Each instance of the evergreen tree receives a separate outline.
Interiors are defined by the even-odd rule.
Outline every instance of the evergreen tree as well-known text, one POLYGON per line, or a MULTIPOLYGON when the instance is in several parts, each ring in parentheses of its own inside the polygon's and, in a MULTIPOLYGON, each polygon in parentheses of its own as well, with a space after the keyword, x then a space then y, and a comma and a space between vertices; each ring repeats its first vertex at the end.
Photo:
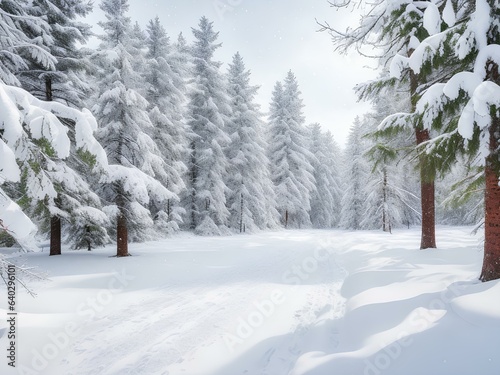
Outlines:
POLYGON ((148 207, 151 197, 159 202, 176 197, 161 182, 168 181, 165 165, 157 146, 148 133, 153 126, 147 114, 148 101, 137 91, 141 86, 141 77, 133 68, 134 57, 141 53, 132 45, 130 20, 126 15, 129 6, 127 0, 103 0, 101 6, 107 19, 100 24, 105 31, 98 55, 102 71, 99 96, 93 109, 101 126, 98 132, 99 138, 104 145, 110 162, 110 171, 104 180, 101 193, 116 224, 117 256, 128 256, 128 240, 141 241, 149 237, 153 221, 148 207))
MULTIPOLYGON (((359 26, 344 33, 325 25, 324 29, 329 30, 339 48, 345 51, 352 47, 360 49, 371 47, 380 52, 379 59, 380 65, 385 68, 390 67, 392 77, 385 74, 382 78, 359 87, 360 98, 371 98, 384 95, 403 79, 407 82, 411 99, 410 113, 414 113, 421 91, 433 83, 444 79, 456 66, 448 48, 442 49, 443 59, 448 61, 448 68, 440 71, 438 75, 433 74, 431 61, 420 69, 408 69, 414 62, 427 54, 427 49, 435 49, 435 43, 430 43, 420 48, 422 40, 454 24, 455 16, 451 0, 428 1, 424 2, 410 0, 402 2, 383 1, 372 3, 361 0, 351 2, 360 4, 366 9, 359 26), (440 9, 447 15, 442 23, 439 15, 440 9), (397 80, 393 76, 395 72, 402 75, 397 80)), ((435 248, 435 190, 434 186, 435 174, 435 161, 425 154, 419 153, 419 165, 421 184, 421 202, 422 224, 421 249, 435 248)), ((398 116, 399 121, 394 121, 394 116, 384 123, 386 128, 390 127, 392 131, 406 127, 411 128, 414 132, 416 144, 414 148, 418 149, 431 139, 430 129, 423 126, 420 116, 398 116)))
POLYGON ((277 206, 281 219, 282 224, 286 227, 307 227, 311 225, 310 216, 310 203, 311 195, 315 190, 315 182, 313 174, 313 168, 310 162, 314 157, 307 149, 307 141, 302 110, 303 105, 295 75, 290 70, 283 85, 279 82, 275 84, 271 105, 269 124, 270 139, 269 156, 271 163, 271 175, 277 198, 277 206))
POLYGON ((83 1, 77 0, 33 0, 27 8, 27 13, 32 17, 46 19, 49 27, 48 33, 42 37, 44 46, 56 60, 55 67, 49 68, 35 59, 30 59, 28 67, 19 72, 18 76, 24 88, 37 97, 48 101, 55 100, 76 107, 81 107, 82 99, 91 91, 84 73, 88 68, 88 62, 81 49, 77 48, 77 43, 82 44, 86 43, 91 34, 90 26, 79 21, 92 11, 92 3, 88 0, 83 1))
POLYGON ((269 172, 269 161, 266 154, 266 144, 263 132, 263 124, 258 111, 258 107, 253 101, 258 88, 250 85, 250 72, 246 70, 242 57, 237 53, 233 58, 228 74, 228 92, 231 99, 232 114, 227 125, 227 131, 231 139, 227 152, 229 163, 227 184, 229 189, 227 204, 230 213, 229 226, 242 232, 258 229, 272 228, 276 226, 278 213, 275 209, 276 204, 269 172))
POLYGON ((386 118, 392 114, 408 111, 410 107, 410 96, 405 84, 403 83, 395 87, 394 91, 373 98, 374 112, 369 114, 366 118, 370 126, 369 134, 373 137, 369 139, 370 147, 368 154, 372 167, 372 174, 368 186, 369 192, 367 205, 368 209, 365 221, 366 226, 379 228, 381 223, 382 229, 389 232, 394 227, 419 223, 421 215, 417 207, 420 202, 412 173, 415 168, 413 157, 412 131, 407 127, 393 132, 390 137, 385 136, 379 137, 380 132, 376 130, 379 124, 386 118))
POLYGON ((316 183, 316 189, 311 196, 311 221, 314 228, 331 228, 337 224, 338 220, 340 204, 340 190, 337 167, 340 161, 333 148, 335 147, 331 134, 323 134, 319 123, 314 123, 309 126, 310 150, 314 157, 312 160, 313 173, 316 183))
POLYGON ((469 160, 461 155, 459 155, 455 164, 447 174, 438 182, 436 191, 438 199, 441 203, 438 207, 437 214, 438 222, 447 225, 474 225, 479 227, 484 225, 484 168, 478 165, 478 159, 469 160))
POLYGON ((190 144, 191 151, 189 165, 189 188, 191 192, 191 200, 188 212, 191 222, 191 227, 197 234, 208 235, 220 234, 226 228, 230 214, 226 206, 226 195, 228 189, 225 183, 228 163, 224 150, 230 140, 225 132, 225 128, 230 112, 229 100, 223 78, 219 70, 221 63, 213 60, 214 53, 221 45, 216 43, 219 34, 213 30, 213 23, 206 18, 202 16, 197 29, 192 30, 196 41, 192 49, 194 66, 193 74, 192 89, 189 95, 188 114, 190 129, 192 133, 190 144))
MULTIPOLYGON (((484 169, 485 191, 485 238, 483 266, 480 279, 486 281, 500 278, 500 216, 498 212, 500 198, 499 175, 500 177, 499 148, 500 115, 498 114, 500 91, 499 51, 500 35, 499 28, 500 14, 498 4, 494 1, 478 0, 473 2, 457 3, 464 6, 457 8, 456 17, 449 20, 456 26, 430 36, 421 42, 417 50, 426 50, 430 43, 437 48, 424 55, 411 61, 411 69, 418 71, 432 63, 435 70, 447 70, 450 65, 454 68, 447 76, 444 83, 435 83, 424 92, 416 106, 416 112, 422 118, 423 126, 435 129, 443 134, 431 143, 425 151, 432 155, 437 153, 440 167, 445 170, 454 163, 458 155, 463 155, 467 158, 473 158, 481 161, 480 167, 484 169), (449 51, 450 59, 443 59, 443 51, 449 51)), ((443 20, 445 16, 444 11, 437 15, 443 20)))
POLYGON ((26 11, 28 4, 28 0, 3 0, 0 5, 0 78, 5 84, 19 86, 21 85, 16 75, 21 71, 28 69, 29 61, 34 61, 47 70, 55 70, 56 60, 47 48, 43 41, 42 35, 49 35, 50 31, 50 26, 43 18, 31 17, 26 11))
MULTIPOLYGON (((147 82, 146 97, 149 103, 149 116, 153 125, 152 137, 161 152, 166 170, 167 180, 162 182, 171 191, 178 195, 185 189, 184 176, 187 170, 185 162, 187 151, 187 132, 185 122, 186 89, 183 74, 183 67, 178 65, 186 62, 180 61, 176 55, 172 55, 168 37, 158 18, 150 21, 147 27, 147 48, 145 76, 145 81, 147 82)), ((161 232, 168 233, 178 230, 184 211, 177 202, 170 199, 164 204, 152 201, 150 205, 157 229, 161 232)))
POLYGON ((99 200, 78 174, 62 161, 69 156, 72 147, 76 148, 94 169, 107 169, 107 159, 104 151, 92 134, 98 128, 95 120, 87 109, 81 112, 58 103, 38 100, 22 89, 0 83, 0 154, 0 180, 3 185, 0 189, 1 212, 0 217, 3 224, 23 247, 32 249, 32 231, 34 227, 27 219, 42 215, 56 216, 70 220, 85 220, 101 225, 108 219, 99 208, 99 200), (71 121, 78 136, 74 138, 74 146, 67 126, 60 118, 71 121), (19 206, 24 209, 25 215, 19 212, 19 206), (16 184, 15 188, 9 185, 9 181, 16 184))
MULTIPOLYGON (((24 143, 28 151, 19 157, 23 176, 20 186, 11 189, 19 199, 22 206, 39 225, 44 232, 48 230, 47 222, 50 221, 51 237, 50 255, 61 254, 61 219, 66 223, 83 222, 91 222, 98 227, 106 221, 104 215, 96 215, 100 206, 99 200, 82 178, 77 164, 90 174, 91 170, 89 160, 75 146, 81 138, 73 118, 61 119, 71 141, 69 155, 64 156, 64 161, 58 158, 58 154, 41 141, 24 143), (44 193, 37 196, 37 186, 41 185, 54 185, 55 192, 49 193, 43 189, 44 193)), ((4 60, 9 64, 2 66, 10 71, 5 76, 12 84, 19 84, 14 75, 25 78, 25 73, 35 66, 44 71, 51 70, 62 64, 70 65, 63 56, 74 47, 75 31, 67 24, 66 19, 57 18, 56 14, 70 14, 75 10, 86 5, 70 3, 54 5, 40 1, 29 3, 23 3, 21 8, 7 1, 2 3, 2 16, 5 21, 1 29, 5 32, 6 39, 2 39, 8 46, 6 53, 9 57, 4 60), (48 23, 42 22, 42 18, 34 17, 30 14, 38 14, 41 9, 46 9, 48 23), (51 63, 56 61, 51 52, 60 54, 56 65, 51 63), (67 28, 67 35, 60 32, 62 26, 67 28), (37 44, 33 46, 30 37, 35 38, 37 44), (63 26, 57 24, 55 18, 59 19, 63 26), (16 59, 16 51, 22 52, 16 59), (59 5, 63 11, 58 10, 59 5)), ((52 89, 49 84, 47 91, 41 97, 48 101, 52 100, 52 89)), ((106 232, 101 230, 100 240, 106 241, 106 232)), ((85 37, 80 33, 80 41, 85 37)))
POLYGON ((325 161, 328 166, 332 180, 330 188, 330 191, 332 195, 334 208, 333 215, 333 225, 338 226, 339 224, 342 206, 342 202, 343 188, 341 172, 343 160, 342 156, 342 152, 334 137, 330 131, 328 131, 324 134, 323 139, 326 161, 325 161))
POLYGON ((366 187, 369 180, 369 170, 365 154, 367 150, 367 146, 364 137, 367 131, 366 124, 357 117, 354 123, 350 130, 344 155, 344 169, 342 174, 343 180, 344 194, 342 198, 342 208, 340 220, 340 228, 357 230, 363 229, 363 220, 365 216, 367 195, 366 187))

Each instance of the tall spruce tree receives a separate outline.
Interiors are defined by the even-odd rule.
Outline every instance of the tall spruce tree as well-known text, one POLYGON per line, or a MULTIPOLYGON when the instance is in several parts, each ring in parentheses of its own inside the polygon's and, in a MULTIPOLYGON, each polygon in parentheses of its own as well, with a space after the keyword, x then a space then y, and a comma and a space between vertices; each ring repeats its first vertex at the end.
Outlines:
POLYGON ((433 70, 442 70, 450 72, 443 83, 435 83, 424 92, 416 106, 416 113, 421 116, 424 127, 436 129, 442 136, 430 143, 426 151, 430 155, 437 154, 442 162, 438 165, 443 169, 449 168, 460 154, 469 157, 478 157, 484 170, 485 188, 485 230, 484 259, 480 280, 487 281, 500 278, 500 217, 498 210, 500 199, 500 191, 499 182, 500 172, 498 135, 500 130, 499 99, 500 87, 500 32, 499 28, 500 16, 498 5, 495 1, 479 0, 472 2, 451 3, 458 6, 452 18, 443 11, 435 13, 438 19, 454 26, 435 33, 422 41, 415 51, 421 54, 408 61, 412 70, 418 71, 432 64, 433 70))
POLYGON ((311 195, 311 221, 314 228, 333 228, 338 222, 340 203, 340 190, 337 165, 341 162, 339 157, 336 153, 335 146, 331 134, 324 134, 321 130, 320 124, 315 123, 308 126, 309 136, 309 148, 314 157, 312 160, 313 173, 316 183, 316 189, 311 195))
POLYGON ((77 0, 33 0, 26 9, 27 13, 34 18, 42 18, 46 20, 49 27, 47 35, 41 38, 45 47, 56 59, 55 67, 49 69, 35 59, 30 59, 28 67, 18 73, 18 77, 25 89, 37 97, 46 101, 56 100, 75 107, 81 107, 83 98, 87 96, 90 90, 85 74, 89 67, 84 53, 76 44, 85 44, 91 34, 91 27, 80 20, 92 11, 92 3, 88 0, 83 1, 77 0))
POLYGON ((290 70, 283 84, 277 82, 274 88, 269 119, 269 156, 271 163, 271 175, 274 185, 277 198, 277 206, 281 219, 281 223, 286 227, 298 228, 310 226, 310 204, 311 194, 316 190, 311 161, 314 157, 307 148, 306 130, 304 126, 305 120, 302 111, 303 105, 297 81, 295 76, 290 70))
POLYGON ((142 83, 141 77, 134 68, 134 56, 142 53, 134 47, 134 41, 131 37, 131 20, 126 16, 129 6, 127 0, 103 0, 100 6, 106 17, 106 21, 100 23, 105 33, 101 38, 102 42, 96 55, 101 67, 101 76, 99 96, 93 109, 100 124, 98 135, 106 150, 110 164, 109 172, 103 182, 101 193, 116 224, 115 230, 117 242, 117 257, 128 256, 128 240, 141 241, 149 237, 153 222, 149 208, 150 198, 159 201, 175 198, 174 194, 161 183, 168 180, 164 161, 155 142, 149 135, 153 126, 147 113, 148 101, 138 92, 142 83))
POLYGON ((225 127, 230 113, 229 100, 223 76, 219 71, 221 63, 213 60, 214 52, 222 45, 217 43, 218 33, 213 30, 213 23, 203 16, 199 21, 198 29, 192 29, 195 39, 192 49, 194 66, 193 71, 194 78, 191 84, 192 89, 189 95, 188 114, 189 119, 188 123, 192 134, 190 141, 189 186, 191 193, 191 200, 188 212, 191 222, 191 227, 197 233, 203 235, 221 234, 227 226, 230 214, 226 206, 226 194, 228 190, 225 182, 228 161, 223 149, 231 142, 225 131, 225 127))
MULTIPOLYGON (((184 176, 187 170, 185 162, 187 152, 187 132, 185 120, 185 107, 187 100, 186 96, 185 79, 182 73, 184 68, 180 64, 186 63, 178 59, 177 55, 172 53, 168 37, 158 17, 148 23, 147 30, 147 48, 145 73, 146 89, 146 98, 149 103, 149 116, 153 125, 152 136, 160 151, 163 159, 167 180, 162 182, 168 189, 178 195, 185 189, 184 176)), ((165 203, 152 201, 150 205, 157 229, 162 232, 167 234, 178 230, 184 211, 179 205, 177 200, 168 199, 165 203)))
MULTIPOLYGON (((351 48, 356 48, 360 50, 371 48, 379 52, 378 58, 380 65, 385 68, 390 67, 392 72, 399 69, 403 74, 400 78, 407 81, 411 98, 411 106, 410 113, 414 113, 419 96, 421 91, 433 83, 444 79, 451 69, 445 69, 438 75, 432 75, 431 63, 420 70, 412 69, 401 69, 403 59, 409 60, 421 57, 421 54, 414 54, 421 41, 427 37, 449 26, 446 22, 442 23, 438 15, 440 8, 445 10, 449 24, 454 17, 448 14, 454 13, 450 0, 427 1, 423 2, 410 0, 399 2, 382 1, 376 2, 369 2, 362 0, 352 0, 338 5, 342 7, 354 3, 361 5, 365 10, 359 26, 346 32, 340 32, 326 24, 323 29, 329 31, 339 49, 345 52, 351 48)), ((419 153, 419 166, 421 182, 421 210, 422 216, 421 249, 436 248, 435 233, 435 189, 434 185, 435 175, 434 161, 428 155, 419 153)), ((383 94, 386 89, 392 90, 399 81, 387 75, 380 79, 361 86, 359 90, 359 98, 372 98, 383 94)), ((431 134, 429 129, 423 126, 420 118, 415 116, 406 116, 405 120, 393 125, 397 129, 405 126, 413 129, 415 137, 415 150, 431 139, 431 134)), ((449 55, 445 49, 444 54, 449 55)), ((418 52, 424 53, 423 49, 418 52)), ((453 63, 448 66, 453 67, 453 63)))
POLYGON ((366 116, 369 127, 368 131, 371 136, 368 141, 370 145, 367 156, 370 160, 372 172, 369 183, 368 208, 365 220, 367 227, 381 227, 385 231, 390 232, 392 228, 404 225, 420 224, 420 212, 418 208, 420 201, 418 189, 414 189, 416 178, 412 177, 416 166, 414 161, 415 157, 413 150, 412 134, 413 130, 409 127, 404 127, 390 133, 390 137, 384 132, 377 131, 378 126, 388 115, 405 112, 410 109, 410 97, 406 82, 402 82, 394 87, 394 91, 372 98, 374 111, 366 116))
POLYGON ((231 227, 242 232, 276 227, 278 214, 275 208, 276 204, 269 169, 269 162, 266 152, 267 145, 264 137, 263 122, 254 100, 258 87, 250 86, 250 71, 246 70, 242 57, 237 53, 233 57, 228 73, 228 91, 231 101, 232 112, 226 128, 231 140, 227 148, 229 163, 227 184, 229 189, 227 204, 230 214, 229 223, 231 227))
POLYGON ((364 138, 367 132, 366 121, 362 121, 357 117, 350 130, 346 147, 344 151, 344 170, 342 171, 344 192, 342 199, 342 208, 340 220, 340 227, 346 229, 358 230, 364 228, 363 221, 366 211, 366 206, 367 194, 366 187, 369 180, 369 170, 367 160, 365 156, 368 147, 364 138))

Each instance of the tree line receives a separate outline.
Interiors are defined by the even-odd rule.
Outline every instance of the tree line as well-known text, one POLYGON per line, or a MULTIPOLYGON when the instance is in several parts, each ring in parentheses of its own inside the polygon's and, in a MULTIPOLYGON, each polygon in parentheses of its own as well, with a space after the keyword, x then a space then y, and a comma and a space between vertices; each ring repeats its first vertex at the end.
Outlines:
MULTIPOLYGON (((117 256, 128 256, 128 243, 166 236, 181 230, 190 230, 201 235, 215 235, 278 228, 309 228, 382 229, 389 232, 394 228, 424 223, 425 211, 418 206, 430 189, 419 191, 414 167, 434 160, 423 153, 412 155, 410 141, 412 126, 388 125, 377 131, 377 125, 394 111, 403 112, 416 103, 409 80, 397 80, 384 73, 378 81, 357 87, 360 96, 373 98, 374 110, 356 120, 343 153, 330 132, 324 132, 319 124, 306 125, 298 80, 291 70, 275 84, 268 114, 263 115, 255 100, 259 88, 250 83, 251 74, 238 52, 225 70, 214 55, 221 46, 212 22, 203 16, 192 32, 194 41, 189 44, 182 33, 172 42, 158 17, 150 21, 144 30, 128 16, 128 2, 124 0, 102 0, 99 6, 105 14, 99 46, 93 50, 84 46, 92 32, 90 26, 80 21, 92 11, 91 1, 61 0, 5 1, 0 2, 0 74, 4 111, 0 129, 0 216, 3 220, 0 243, 7 246, 15 239, 27 248, 36 226, 41 233, 50 235, 50 255, 61 254, 61 242, 68 242, 75 248, 91 248, 112 242, 117 243, 117 256), (14 220, 13 206, 26 221, 14 220), (382 143, 379 138, 389 133, 394 136, 382 143), (27 223, 21 232, 17 222, 27 223)), ((436 193, 452 203, 449 182, 457 178, 477 182, 461 188, 472 198, 459 206, 467 216, 457 215, 457 208, 438 207, 438 221, 452 224, 475 223, 482 204, 471 187, 482 183, 470 173, 475 165, 464 155, 439 185, 436 193)), ((434 184, 425 173, 424 181, 434 184)))

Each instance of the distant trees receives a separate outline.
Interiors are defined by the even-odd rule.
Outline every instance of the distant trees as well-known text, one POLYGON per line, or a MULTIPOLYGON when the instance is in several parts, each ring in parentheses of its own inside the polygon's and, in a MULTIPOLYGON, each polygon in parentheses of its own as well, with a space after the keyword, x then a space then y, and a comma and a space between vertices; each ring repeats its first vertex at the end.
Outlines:
POLYGON ((227 196, 227 204, 230 213, 229 226, 241 232, 250 231, 257 229, 276 228, 279 213, 275 210, 276 204, 269 168, 269 160, 266 153, 267 143, 264 132, 264 124, 258 106, 253 102, 258 88, 250 85, 250 72, 246 70, 241 55, 237 52, 234 56, 228 72, 228 92, 230 100, 231 112, 226 128, 231 142, 227 147, 227 155, 229 164, 227 178, 227 185, 229 189, 227 196))
POLYGON ((316 228, 332 228, 337 226, 340 218, 340 213, 342 194, 339 166, 341 163, 341 158, 340 151, 330 132, 324 133, 321 128, 320 124, 315 123, 308 126, 309 149, 313 156, 311 161, 313 169, 313 175, 316 182, 316 187, 311 196, 311 211, 310 213, 312 226, 316 228))
POLYGON ((269 121, 269 156, 271 163, 271 175, 275 188, 277 200, 277 206, 281 219, 281 223, 286 227, 298 228, 311 226, 310 213, 310 201, 311 195, 316 189, 311 162, 314 157, 307 148, 307 138, 302 109, 303 104, 295 75, 289 71, 283 84, 279 82, 275 84, 271 105, 269 121))
POLYGON ((357 117, 350 130, 344 155, 343 169, 341 173, 343 186, 345 192, 342 198, 342 207, 339 226, 342 228, 358 230, 363 228, 364 217, 366 213, 367 191, 367 186, 369 179, 369 168, 367 159, 364 156, 368 148, 367 143, 364 137, 367 131, 366 123, 357 117))

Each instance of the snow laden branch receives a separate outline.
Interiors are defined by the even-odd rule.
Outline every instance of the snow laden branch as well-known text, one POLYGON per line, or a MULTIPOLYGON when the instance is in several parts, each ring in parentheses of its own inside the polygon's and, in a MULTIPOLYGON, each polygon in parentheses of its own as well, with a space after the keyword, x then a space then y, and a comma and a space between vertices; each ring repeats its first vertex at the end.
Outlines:
MULTIPOLYGON (((69 128, 59 119, 65 119, 74 125, 76 148, 91 155, 95 158, 95 169, 107 170, 107 158, 103 149, 92 134, 97 128, 96 121, 87 109, 80 111, 55 102, 45 102, 37 99, 22 89, 0 83, 0 217, 3 224, 2 230, 7 230, 26 251, 36 250, 34 238, 37 228, 8 194, 1 187, 6 182, 20 183, 25 166, 35 162, 35 156, 34 149, 39 148, 36 142, 45 141, 51 154, 60 159, 64 159, 69 156, 71 144, 68 134, 69 128)), ((47 197, 54 199, 57 195, 54 183, 48 176, 46 172, 42 170, 37 177, 39 179, 36 188, 38 198, 47 197)))

